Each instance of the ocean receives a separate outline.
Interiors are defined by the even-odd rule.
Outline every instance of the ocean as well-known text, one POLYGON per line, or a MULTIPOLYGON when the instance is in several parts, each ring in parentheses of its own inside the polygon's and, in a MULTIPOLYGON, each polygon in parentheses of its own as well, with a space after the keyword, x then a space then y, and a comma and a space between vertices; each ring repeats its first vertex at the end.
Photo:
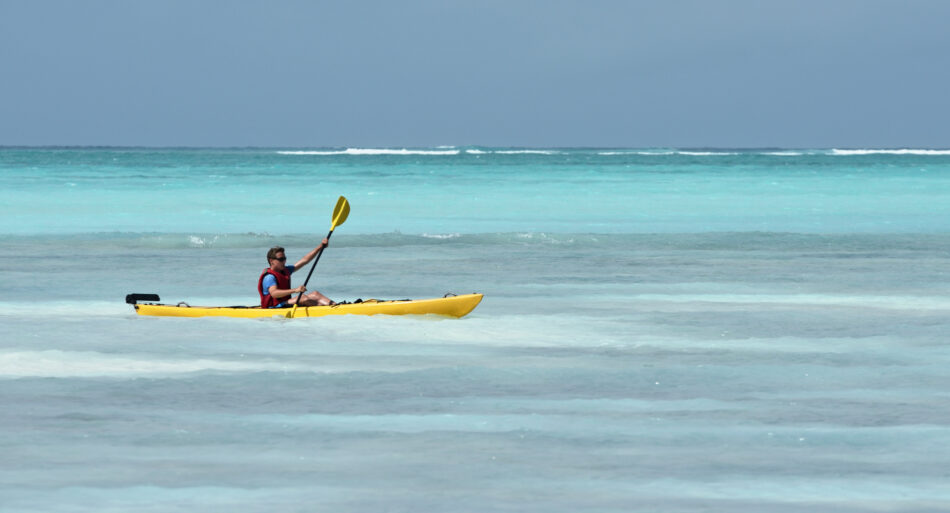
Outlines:
POLYGON ((486 512, 650 512, 949 511, 950 499, 950 151, 920 149, 757 149, 293 148, 201 149, 0 147, 0 375, 0 511, 486 512), (158 293, 165 303, 253 305, 267 248, 281 244, 294 262, 327 236, 334 205, 341 194, 351 202, 350 216, 335 232, 308 285, 335 300, 422 298, 481 291, 484 302, 465 319, 343 316, 306 319, 157 318, 137 316, 123 298, 129 293, 158 293))

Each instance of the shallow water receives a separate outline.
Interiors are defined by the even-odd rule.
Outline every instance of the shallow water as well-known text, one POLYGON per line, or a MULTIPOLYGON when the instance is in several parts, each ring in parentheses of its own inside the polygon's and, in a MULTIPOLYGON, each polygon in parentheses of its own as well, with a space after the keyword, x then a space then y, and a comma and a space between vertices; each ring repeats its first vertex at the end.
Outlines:
MULTIPOLYGON (((0 511, 428 511, 803 511, 942 511, 950 508, 947 486, 950 413, 948 249, 949 156, 790 151, 794 154, 566 150, 544 153, 492 153, 492 149, 462 149, 452 154, 289 154, 260 150, 2 150, 0 277, 8 284, 0 313, 0 511), (462 320, 420 317, 349 317, 302 319, 186 319, 137 317, 121 299, 129 292, 157 292, 170 303, 251 304, 267 247, 280 243, 293 260, 323 237, 337 194, 351 198, 352 216, 334 235, 310 285, 337 299, 424 297, 480 291, 486 300, 462 320), (271 170, 286 167, 327 175, 307 220, 248 206, 249 195, 205 181, 207 168, 235 170, 245 187, 263 183, 263 197, 278 189, 266 180, 271 170), (66 177, 89 176, 88 189, 75 198, 37 177, 66 177), (17 209, 31 196, 45 198, 51 208, 31 218, 17 209), (154 170, 170 170, 162 183, 179 183, 182 194, 169 194, 158 185, 154 170), (158 215, 135 206, 152 205, 174 215, 158 215)), ((303 185, 286 193, 307 195, 314 191, 303 185)))

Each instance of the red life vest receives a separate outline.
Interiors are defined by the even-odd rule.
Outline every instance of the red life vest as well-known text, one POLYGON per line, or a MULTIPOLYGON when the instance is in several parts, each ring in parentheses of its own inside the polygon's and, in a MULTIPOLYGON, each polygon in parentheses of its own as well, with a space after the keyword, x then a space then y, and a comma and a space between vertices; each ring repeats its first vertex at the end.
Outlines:
POLYGON ((291 280, 290 275, 286 270, 282 272, 278 272, 266 267, 259 278, 258 289, 261 299, 261 308, 270 308, 276 306, 287 299, 279 299, 275 298, 270 294, 264 295, 263 282, 264 278, 269 274, 275 277, 277 284, 277 289, 281 289, 285 290, 291 288, 291 280))

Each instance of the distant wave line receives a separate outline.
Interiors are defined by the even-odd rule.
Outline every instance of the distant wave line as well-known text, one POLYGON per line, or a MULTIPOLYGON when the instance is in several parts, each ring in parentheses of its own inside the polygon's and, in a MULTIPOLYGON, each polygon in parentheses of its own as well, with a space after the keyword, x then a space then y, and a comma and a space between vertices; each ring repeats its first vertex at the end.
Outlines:
POLYGON ((315 150, 283 151, 278 151, 277 154, 288 155, 320 155, 324 156, 341 155, 458 155, 461 150, 455 149, 423 150, 371 148, 348 148, 344 150, 329 150, 325 151, 315 150))
POLYGON ((526 149, 522 150, 496 150, 492 153, 501 154, 531 154, 552 155, 559 154, 562 152, 551 150, 537 150, 526 149))
MULTIPOLYGON (((844 149, 835 148, 829 149, 799 150, 795 149, 757 150, 753 149, 743 150, 684 150, 644 149, 621 149, 596 151, 596 155, 603 156, 688 156, 711 157, 748 155, 785 156, 822 155, 837 156, 886 155, 905 155, 938 156, 950 155, 950 149, 844 149)), ((362 156, 381 156, 385 155, 404 156, 455 156, 463 153, 469 155, 565 155, 579 150, 537 149, 490 149, 474 148, 462 149, 444 146, 433 149, 384 148, 348 148, 341 150, 277 150, 276 154, 303 156, 339 156, 343 155, 362 156)))
POLYGON ((639 150, 634 151, 610 151, 598 152, 598 155, 609 156, 641 155, 646 156, 660 156, 673 155, 677 153, 673 151, 661 151, 639 150))
MULTIPOLYGON (((439 156, 446 155, 459 155, 463 150, 451 148, 440 147, 439 149, 399 149, 377 148, 348 148, 344 150, 279 150, 275 153, 282 155, 304 155, 327 156, 352 155, 433 155, 439 156)), ((551 150, 526 149, 508 150, 494 150, 466 149, 465 153, 473 155, 491 154, 512 155, 521 154, 554 155, 561 154, 561 151, 551 150)))
POLYGON ((608 156, 626 156, 630 155, 647 156, 669 156, 673 155, 696 156, 732 156, 746 154, 754 155, 785 156, 801 156, 807 154, 806 152, 789 150, 773 151, 759 151, 755 150, 745 151, 701 151, 679 150, 612 150, 598 152, 597 155, 608 156))
POLYGON ((601 151, 596 154, 606 156, 625 156, 629 155, 652 156, 667 156, 674 155, 697 156, 725 156, 740 155, 740 152, 732 151, 707 151, 685 150, 613 150, 609 151, 601 151))
POLYGON ((880 154, 891 155, 950 155, 950 150, 946 149, 937 150, 935 149, 832 149, 830 154, 843 156, 866 155, 876 155, 880 154))

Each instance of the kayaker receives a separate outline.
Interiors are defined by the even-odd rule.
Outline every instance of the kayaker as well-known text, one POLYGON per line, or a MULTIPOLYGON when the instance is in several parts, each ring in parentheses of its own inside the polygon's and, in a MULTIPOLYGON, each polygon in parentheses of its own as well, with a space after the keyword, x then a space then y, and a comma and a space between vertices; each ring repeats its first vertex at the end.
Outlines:
MULTIPOLYGON (((258 286, 262 308, 273 308, 289 306, 296 303, 300 292, 305 292, 306 288, 302 286, 291 288, 291 280, 290 276, 295 270, 304 266, 312 260, 320 250, 328 246, 328 239, 324 238, 320 246, 314 249, 293 265, 286 265, 286 256, 283 247, 273 247, 268 251, 267 256, 269 267, 264 269, 259 279, 258 286)), ((336 304, 318 291, 312 291, 301 296, 299 306, 323 306, 336 304)))

